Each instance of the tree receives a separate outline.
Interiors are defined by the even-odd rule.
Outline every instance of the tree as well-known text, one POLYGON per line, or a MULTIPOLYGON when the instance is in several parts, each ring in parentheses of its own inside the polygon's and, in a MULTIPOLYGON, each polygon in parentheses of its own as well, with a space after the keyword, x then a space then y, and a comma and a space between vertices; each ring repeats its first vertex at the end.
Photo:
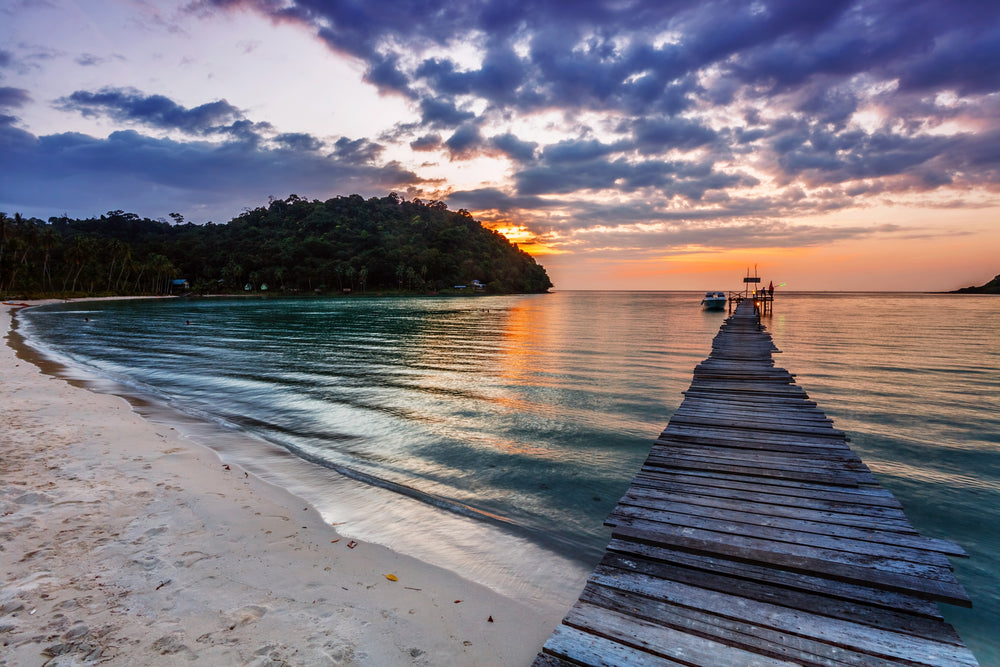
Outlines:
POLYGON ((552 285, 543 268, 497 233, 484 228, 465 211, 451 212, 441 201, 407 201, 395 196, 365 199, 355 195, 314 202, 294 195, 245 211, 226 224, 194 225, 175 212, 171 221, 153 220, 115 209, 95 218, 74 219, 64 216, 14 225, 8 216, 0 214, 0 288, 9 287, 16 278, 19 287, 55 290, 60 279, 62 290, 99 289, 119 293, 166 292, 168 279, 181 274, 201 290, 241 291, 249 275, 257 285, 262 279, 292 290, 376 288, 425 289, 429 286, 443 287, 478 279, 498 291, 545 291, 552 285))

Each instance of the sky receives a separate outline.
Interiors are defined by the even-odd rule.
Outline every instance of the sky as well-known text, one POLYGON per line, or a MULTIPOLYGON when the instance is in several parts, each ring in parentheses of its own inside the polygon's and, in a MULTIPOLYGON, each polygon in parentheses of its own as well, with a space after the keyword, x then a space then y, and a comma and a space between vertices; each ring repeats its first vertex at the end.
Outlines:
POLYGON ((994 0, 743 0, 180 0, 1 0, 0 5, 0 211, 38 217, 89 217, 120 209, 145 217, 219 223, 290 194, 317 200, 353 194, 442 201, 501 231, 545 266, 557 289, 737 289, 748 268, 793 290, 938 291, 985 283, 1000 271, 1000 4, 994 0))

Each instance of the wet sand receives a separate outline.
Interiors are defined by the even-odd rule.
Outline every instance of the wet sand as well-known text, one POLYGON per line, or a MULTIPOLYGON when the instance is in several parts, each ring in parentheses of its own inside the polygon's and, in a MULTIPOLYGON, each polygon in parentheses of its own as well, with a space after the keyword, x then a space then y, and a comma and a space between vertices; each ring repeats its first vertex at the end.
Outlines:
POLYGON ((0 327, 5 337, 0 353, 0 665, 86 664, 323 665, 528 665, 560 619, 436 567, 374 544, 343 538, 310 506, 181 436, 168 426, 143 420, 123 399, 88 391, 41 372, 37 366, 17 356, 9 344, 10 306, 0 306, 0 327))

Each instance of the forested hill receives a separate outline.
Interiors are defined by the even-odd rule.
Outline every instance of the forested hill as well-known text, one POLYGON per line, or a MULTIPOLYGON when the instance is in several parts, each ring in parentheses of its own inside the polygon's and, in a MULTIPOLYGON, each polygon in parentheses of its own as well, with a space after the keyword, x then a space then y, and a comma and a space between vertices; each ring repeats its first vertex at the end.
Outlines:
POLYGON ((1000 275, 998 275, 987 283, 981 286, 972 286, 956 290, 952 293, 990 294, 1000 294, 1000 275))
POLYGON ((544 292, 552 286, 544 268, 498 233, 488 230, 463 210, 452 212, 441 202, 406 201, 394 194, 366 200, 359 195, 343 196, 323 202, 305 200, 294 195, 245 212, 226 224, 186 224, 180 214, 171 214, 174 223, 146 219, 119 210, 91 219, 51 218, 47 221, 3 216, 0 249, 0 291, 4 296, 54 294, 122 294, 178 292, 172 280, 186 279, 193 293, 206 293, 258 291, 298 293, 395 290, 429 292, 465 285, 470 292, 477 281, 487 293, 544 292))

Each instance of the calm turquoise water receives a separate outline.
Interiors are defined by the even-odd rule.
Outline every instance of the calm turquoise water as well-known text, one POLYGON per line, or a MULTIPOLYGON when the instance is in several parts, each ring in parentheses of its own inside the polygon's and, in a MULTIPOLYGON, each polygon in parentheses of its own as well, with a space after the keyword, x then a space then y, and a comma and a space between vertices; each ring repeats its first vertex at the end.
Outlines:
MULTIPOLYGON (((553 606, 570 604, 609 538, 602 520, 621 496, 690 383, 693 366, 706 357, 724 314, 702 312, 695 293, 560 292, 547 295, 465 298, 240 299, 102 302, 65 304, 23 311, 20 325, 30 340, 106 389, 141 397, 150 416, 169 421, 230 459, 312 501, 345 535, 377 541, 457 571, 509 594, 553 606)), ((956 540, 972 555, 956 562, 957 574, 973 598, 975 610, 944 609, 983 664, 1000 664, 998 576, 1000 533, 994 526, 1000 491, 1000 299, 971 296, 779 293, 774 315, 764 321, 783 353, 776 358, 853 440, 853 446, 904 506, 921 533, 956 540)))

